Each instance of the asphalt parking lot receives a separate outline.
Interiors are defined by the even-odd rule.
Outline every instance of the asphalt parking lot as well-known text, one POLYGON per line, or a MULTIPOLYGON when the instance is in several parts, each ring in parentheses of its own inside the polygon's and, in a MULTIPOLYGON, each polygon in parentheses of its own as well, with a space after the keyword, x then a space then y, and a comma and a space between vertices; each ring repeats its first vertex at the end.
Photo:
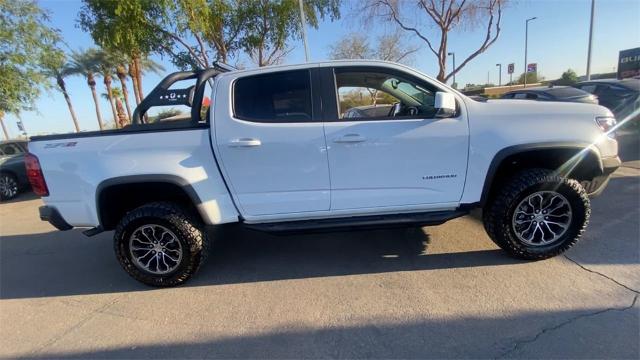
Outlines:
POLYGON ((0 358, 462 358, 640 358, 640 223, 640 161, 625 163, 602 196, 594 200, 591 225, 580 243, 564 256, 540 262, 516 261, 504 255, 487 237, 475 214, 435 227, 407 230, 386 230, 278 237, 231 228, 219 231, 207 265, 184 287, 155 290, 135 282, 121 270, 113 254, 110 232, 87 239, 79 231, 59 232, 37 218, 37 208, 42 202, 28 194, 0 206, 0 358))

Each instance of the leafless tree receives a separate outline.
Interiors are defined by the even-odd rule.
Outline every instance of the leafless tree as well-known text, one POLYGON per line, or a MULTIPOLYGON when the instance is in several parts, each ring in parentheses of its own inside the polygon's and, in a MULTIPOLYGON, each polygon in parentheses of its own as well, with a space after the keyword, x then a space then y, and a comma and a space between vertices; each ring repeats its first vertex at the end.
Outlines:
POLYGON ((401 29, 419 38, 438 59, 439 72, 437 76, 438 80, 445 82, 477 56, 487 50, 498 38, 501 31, 502 10, 508 0, 363 0, 358 12, 364 15, 365 24, 370 24, 381 19, 395 24, 401 29), (484 36, 480 45, 472 51, 453 71, 447 72, 448 36, 451 31, 465 29, 469 30, 484 27, 484 36), (431 34, 434 25, 439 35, 439 39, 431 34))
POLYGON ((330 47, 330 57, 334 59, 373 59, 396 62, 411 62, 411 55, 415 53, 418 49, 417 47, 409 47, 403 39, 402 32, 398 31, 393 33, 380 36, 376 38, 374 46, 371 46, 366 36, 359 34, 351 34, 347 36, 334 45, 330 47))
POLYGON ((334 45, 330 46, 330 52, 329 56, 333 59, 370 59, 374 57, 373 52, 366 37, 363 35, 354 33, 347 36, 342 39, 334 45))

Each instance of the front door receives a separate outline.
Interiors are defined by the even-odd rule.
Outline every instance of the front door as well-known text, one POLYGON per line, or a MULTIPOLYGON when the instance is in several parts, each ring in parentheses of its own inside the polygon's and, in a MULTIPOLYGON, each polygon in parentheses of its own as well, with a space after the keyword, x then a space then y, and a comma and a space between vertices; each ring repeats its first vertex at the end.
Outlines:
POLYGON ((322 79, 335 79, 328 88, 325 83, 324 99, 333 98, 333 115, 326 112, 325 132, 328 146, 329 164, 331 179, 331 210, 404 207, 433 208, 439 204, 454 203, 460 200, 465 180, 469 145, 467 118, 461 112, 451 118, 437 118, 434 106, 435 92, 440 89, 426 79, 408 74, 399 69, 382 67, 344 67, 321 70, 335 73, 322 75, 322 79))
POLYGON ((213 143, 217 146, 220 164, 235 201, 244 216, 256 216, 329 210, 330 192, 327 154, 322 122, 315 122, 319 107, 312 99, 312 87, 311 74, 317 70, 301 69, 244 76, 236 79, 221 79, 217 85, 216 103, 233 105, 214 107, 215 138, 213 143))

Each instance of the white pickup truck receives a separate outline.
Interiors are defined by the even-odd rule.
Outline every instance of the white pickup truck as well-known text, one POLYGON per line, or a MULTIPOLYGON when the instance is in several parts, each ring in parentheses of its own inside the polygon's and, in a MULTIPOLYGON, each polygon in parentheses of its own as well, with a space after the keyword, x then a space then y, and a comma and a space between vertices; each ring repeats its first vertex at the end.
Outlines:
POLYGON ((118 130, 33 137, 25 163, 32 186, 45 202, 39 216, 61 230, 85 226, 87 235, 115 229, 114 244, 117 259, 133 278, 153 286, 173 286, 187 281, 204 261, 209 240, 207 227, 236 222, 254 229, 272 232, 324 231, 349 228, 435 225, 466 214, 473 208, 482 208, 484 225, 490 237, 511 256, 527 259, 542 259, 558 255, 573 246, 585 230, 590 216, 590 197, 602 191, 610 175, 620 164, 614 132, 616 122, 608 108, 590 104, 502 100, 476 101, 418 71, 399 64, 374 61, 337 61, 233 71, 221 66, 201 71, 170 74, 143 100, 133 115, 133 124, 118 130), (190 115, 158 122, 144 121, 150 107, 190 105, 190 115), (368 100, 388 108, 369 117, 363 112, 346 112, 368 100), (210 107, 203 106, 205 87, 211 87, 210 107), (194 81, 195 85, 174 90, 174 82, 194 81))

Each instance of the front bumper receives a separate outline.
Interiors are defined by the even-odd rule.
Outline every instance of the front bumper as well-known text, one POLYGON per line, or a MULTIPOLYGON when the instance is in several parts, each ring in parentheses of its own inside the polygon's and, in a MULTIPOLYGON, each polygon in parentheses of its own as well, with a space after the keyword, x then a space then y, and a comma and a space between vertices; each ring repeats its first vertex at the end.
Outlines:
POLYGON ((39 208, 40 220, 47 221, 56 228, 63 231, 72 229, 73 227, 65 221, 65 220, 59 212, 55 207, 47 206, 42 206, 39 208))
POLYGON ((593 178, 592 180, 581 183, 585 189, 590 197, 595 197, 601 194, 604 190, 610 179, 612 173, 616 171, 622 164, 620 158, 617 156, 613 157, 605 158, 602 159, 603 169, 602 174, 593 178))

